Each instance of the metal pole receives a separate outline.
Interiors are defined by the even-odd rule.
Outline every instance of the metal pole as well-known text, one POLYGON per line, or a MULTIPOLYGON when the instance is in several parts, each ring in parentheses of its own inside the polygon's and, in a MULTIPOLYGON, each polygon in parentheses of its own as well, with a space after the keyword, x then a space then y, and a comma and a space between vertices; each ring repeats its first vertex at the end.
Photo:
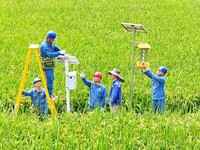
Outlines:
POLYGON ((134 71, 134 50, 135 40, 134 42, 135 38, 135 33, 136 29, 134 27, 133 34, 132 47, 132 60, 131 73, 131 92, 130 90, 131 94, 131 105, 135 106, 134 105, 133 96, 133 87, 134 77, 133 79, 134 71))
POLYGON ((68 68, 69 64, 67 59, 65 59, 65 72, 66 76, 65 74, 66 78, 66 103, 67 107, 66 105, 67 109, 67 112, 70 112, 70 91, 67 84, 68 75, 69 67, 68 68))

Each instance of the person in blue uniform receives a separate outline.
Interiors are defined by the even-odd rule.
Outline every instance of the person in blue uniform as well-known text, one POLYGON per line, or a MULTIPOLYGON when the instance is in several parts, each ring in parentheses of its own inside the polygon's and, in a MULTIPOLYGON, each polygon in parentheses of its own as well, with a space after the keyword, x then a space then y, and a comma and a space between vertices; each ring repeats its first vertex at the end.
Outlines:
POLYGON ((97 73, 94 73, 93 77, 93 81, 90 81, 86 79, 84 73, 81 74, 82 80, 86 86, 88 86, 90 90, 90 92, 88 104, 88 110, 90 113, 93 109, 98 108, 101 110, 105 110, 104 109, 106 102, 106 90, 105 86, 101 83, 102 75, 100 72, 95 72, 97 73))
POLYGON ((54 40, 56 40, 56 33, 53 31, 49 31, 46 36, 46 39, 42 42, 40 47, 40 51, 42 58, 42 63, 43 69, 45 73, 47 81, 47 86, 50 98, 53 100, 57 99, 58 98, 53 92, 54 75, 55 61, 55 57, 59 56, 57 55, 62 55, 66 54, 66 52, 65 50, 61 50, 61 48, 60 48, 54 44, 54 40))
POLYGON ((149 68, 143 69, 141 69, 142 72, 152 80, 152 108, 155 114, 158 112, 160 114, 162 114, 165 110, 165 104, 166 106, 165 97, 165 92, 164 88, 165 86, 166 80, 164 76, 167 72, 167 68, 165 66, 161 66, 158 70, 156 74, 153 73, 149 68))
POLYGON ((113 81, 113 83, 110 90, 109 98, 109 102, 112 109, 112 112, 116 114, 117 113, 119 108, 122 104, 122 90, 121 83, 119 82, 123 82, 125 81, 120 75, 120 70, 119 70, 115 68, 116 69, 111 70, 113 71, 108 71, 109 75, 110 74, 113 81))
POLYGON ((41 119, 44 117, 42 116, 47 116, 49 112, 48 109, 48 104, 46 100, 46 94, 44 89, 42 88, 41 87, 41 80, 38 78, 36 78, 33 80, 34 88, 33 88, 28 91, 23 90, 22 95, 26 96, 30 96, 33 104, 35 107, 36 114, 40 117, 38 118, 41 119))

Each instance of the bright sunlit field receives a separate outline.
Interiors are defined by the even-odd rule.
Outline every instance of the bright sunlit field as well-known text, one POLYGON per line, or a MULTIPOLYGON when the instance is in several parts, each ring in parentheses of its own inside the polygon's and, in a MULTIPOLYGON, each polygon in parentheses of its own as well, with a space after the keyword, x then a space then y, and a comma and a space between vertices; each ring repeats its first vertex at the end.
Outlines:
MULTIPOLYGON (((200 0, 129 0, 125 1, 93 0, 84 1, 80 0, 23 0, 1 0, 0 11, 0 90, 0 149, 123 149, 200 149, 200 116, 199 112, 200 100, 200 70, 199 31, 200 0), (60 97, 55 103, 58 113, 56 117, 49 117, 41 123, 31 109, 31 98, 22 98, 18 115, 14 115, 14 107, 28 51, 29 44, 41 44, 49 30, 54 30, 57 34, 56 45, 66 50, 68 54, 76 56, 81 64, 77 65, 70 65, 69 71, 77 71, 77 88, 70 92, 71 106, 71 113, 66 113, 65 73, 64 64, 57 62, 55 72, 54 93, 60 97), (132 47, 132 33, 128 32, 121 26, 122 22, 141 24, 147 29, 148 33, 136 33, 135 38, 136 42, 147 42, 151 47, 146 58, 150 65, 150 69, 155 73, 160 66, 164 65, 169 69, 166 78, 166 113, 162 116, 153 116, 151 108, 151 82, 138 68, 134 68, 133 99, 130 101, 130 90, 132 47), (93 72, 100 71, 103 75, 102 83, 106 86, 108 96, 112 81, 107 71, 117 68, 121 71, 121 75, 126 81, 122 83, 123 95, 123 104, 120 112, 116 115, 111 114, 108 106, 105 112, 95 111, 87 114, 87 105, 89 90, 82 82, 79 74, 84 71, 87 79, 92 80, 93 72)), ((32 57, 24 89, 28 90, 33 87, 32 80, 36 77, 41 77, 34 53, 32 57)), ((134 66, 140 59, 140 53, 136 44, 134 54, 134 66)))

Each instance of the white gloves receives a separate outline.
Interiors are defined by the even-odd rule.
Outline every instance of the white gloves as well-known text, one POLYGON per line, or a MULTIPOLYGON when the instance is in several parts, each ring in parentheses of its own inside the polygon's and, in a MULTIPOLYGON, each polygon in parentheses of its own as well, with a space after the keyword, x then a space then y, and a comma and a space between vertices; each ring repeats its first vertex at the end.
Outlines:
POLYGON ((61 55, 67 54, 66 53, 66 51, 64 50, 60 50, 62 51, 59 51, 61 55))
POLYGON ((85 75, 83 71, 80 75, 80 77, 83 77, 81 78, 85 77, 85 75))
POLYGON ((147 72, 149 69, 149 67, 148 67, 144 69, 140 69, 142 68, 139 69, 143 72, 147 72))

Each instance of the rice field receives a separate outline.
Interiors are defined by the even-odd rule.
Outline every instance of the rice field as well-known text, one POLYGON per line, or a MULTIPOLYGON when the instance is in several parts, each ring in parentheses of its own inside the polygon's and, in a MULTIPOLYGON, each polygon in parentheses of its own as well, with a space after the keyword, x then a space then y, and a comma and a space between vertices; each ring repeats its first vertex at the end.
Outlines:
MULTIPOLYGON (((200 105, 200 74, 199 69, 200 63, 199 38, 199 31, 200 0, 129 0, 125 1, 93 0, 84 1, 80 0, 35 0, 29 1, 11 0, 1 0, 0 13, 0 102, 0 149, 200 149, 199 127, 200 117, 199 111, 200 105), (41 123, 32 111, 30 98, 22 98, 20 105, 20 113, 16 116, 13 111, 24 67, 29 45, 34 44, 41 44, 49 30, 56 30, 57 36, 56 45, 66 50, 68 54, 76 56, 81 64, 77 65, 70 65, 69 71, 77 71, 77 88, 70 92, 71 106, 72 113, 66 113, 65 76, 64 64, 56 62, 54 89, 55 94, 59 96, 59 100, 55 102, 58 114, 55 118, 50 116, 41 123), (150 68, 154 73, 162 65, 166 65, 169 71, 166 77, 167 82, 165 86, 167 110, 163 116, 153 116, 151 108, 151 81, 136 68, 134 69, 133 100, 130 99, 130 88, 132 41, 132 34, 128 32, 121 26, 122 22, 141 24, 147 29, 148 33, 136 33, 135 40, 139 42, 147 42, 152 47, 148 52, 147 60, 150 64, 150 68), (121 70, 121 76, 127 81, 122 85, 123 91, 123 105, 118 115, 111 114, 108 106, 106 112, 97 112, 87 113, 87 102, 90 90, 82 83, 79 73, 84 72, 87 78, 91 80, 94 72, 99 71, 103 74, 102 82, 106 87, 108 95, 112 81, 107 71, 117 68, 121 70)), ((41 77, 35 57, 33 54, 25 85, 26 90, 33 88, 32 81, 35 77, 41 77)), ((135 63, 141 59, 139 51, 135 45, 134 57, 135 63)))
POLYGON ((48 118, 42 122, 38 121, 37 117, 32 114, 20 114, 19 116, 15 117, 8 114, 1 114, 1 138, 0 148, 3 149, 76 149, 200 149, 200 140, 199 131, 200 126, 199 121, 199 113, 195 114, 180 115, 180 114, 169 113, 163 116, 154 116, 150 113, 138 114, 131 112, 128 113, 122 110, 117 116, 111 114, 103 113, 96 111, 87 114, 73 113, 58 115, 57 118, 48 118))

